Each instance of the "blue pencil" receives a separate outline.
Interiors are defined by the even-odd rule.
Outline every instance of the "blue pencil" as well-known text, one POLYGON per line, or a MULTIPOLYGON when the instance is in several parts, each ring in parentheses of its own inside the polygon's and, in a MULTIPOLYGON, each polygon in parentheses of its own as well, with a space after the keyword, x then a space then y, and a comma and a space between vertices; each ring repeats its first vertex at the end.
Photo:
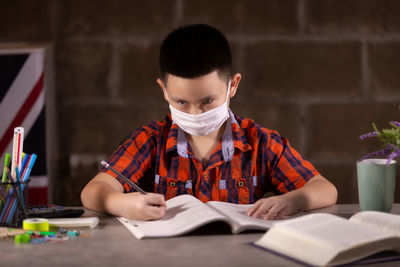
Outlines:
POLYGON ((30 157, 28 154, 24 154, 23 160, 20 168, 20 176, 23 172, 23 170, 24 170, 27 163, 30 157))
MULTIPOLYGON (((33 166, 37 157, 37 155, 36 154, 32 154, 30 157, 28 164, 28 165, 24 171, 22 172, 23 174, 23 176, 21 180, 20 181, 22 182, 26 182, 27 181, 29 177, 33 166)), ((15 198, 13 198, 13 203, 11 204, 12 206, 9 215, 8 215, 6 220, 7 224, 11 223, 11 221, 17 207, 17 203, 15 200, 15 198)), ((26 184, 22 184, 21 187, 21 192, 23 192, 25 185, 26 184)), ((16 193, 18 193, 17 191, 16 193)))
MULTIPOLYGON (((0 217, 0 221, 1 223, 5 223, 6 219, 6 216, 7 212, 10 208, 10 204, 12 197, 14 191, 12 187, 8 189, 7 194, 5 205, 1 213, 0 217)), ((11 177, 11 176, 10 172, 8 168, 6 168, 6 173, 10 182, 12 182, 11 177)))

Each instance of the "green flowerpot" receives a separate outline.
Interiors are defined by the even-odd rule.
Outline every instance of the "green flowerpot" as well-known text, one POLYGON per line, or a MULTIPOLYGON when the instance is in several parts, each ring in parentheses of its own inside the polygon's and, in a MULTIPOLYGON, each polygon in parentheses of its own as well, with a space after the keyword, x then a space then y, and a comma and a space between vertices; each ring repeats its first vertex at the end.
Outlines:
POLYGON ((396 167, 396 161, 392 160, 389 165, 386 165, 387 161, 386 159, 367 159, 357 163, 357 173, 358 189, 359 201, 361 210, 373 210, 377 211, 390 212, 393 204, 395 187, 396 167))

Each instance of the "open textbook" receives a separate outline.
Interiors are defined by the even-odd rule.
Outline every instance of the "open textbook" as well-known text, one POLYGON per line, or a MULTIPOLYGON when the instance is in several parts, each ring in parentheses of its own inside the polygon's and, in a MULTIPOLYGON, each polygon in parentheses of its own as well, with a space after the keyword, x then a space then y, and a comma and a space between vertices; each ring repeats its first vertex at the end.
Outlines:
MULTIPOLYGON (((301 217, 287 220, 275 224, 254 244, 279 254, 311 265, 320 266, 330 266, 339 265, 352 262, 374 254, 378 252, 390 250, 400 252, 400 215, 371 211, 363 211, 357 213, 348 219, 343 218, 332 214, 320 213, 305 215, 301 217)), ((398 253, 397 259, 400 258, 398 253)))
POLYGON ((162 219, 153 221, 141 221, 129 220, 118 216, 119 221, 128 228, 137 239, 159 237, 168 237, 181 235, 190 232, 203 226, 215 222, 224 222, 230 226, 232 233, 236 234, 248 230, 266 230, 278 221, 268 221, 247 216, 246 212, 251 205, 245 205, 233 204, 224 202, 212 201, 205 203, 190 195, 181 195, 171 199, 166 202, 167 207, 166 214, 162 219))

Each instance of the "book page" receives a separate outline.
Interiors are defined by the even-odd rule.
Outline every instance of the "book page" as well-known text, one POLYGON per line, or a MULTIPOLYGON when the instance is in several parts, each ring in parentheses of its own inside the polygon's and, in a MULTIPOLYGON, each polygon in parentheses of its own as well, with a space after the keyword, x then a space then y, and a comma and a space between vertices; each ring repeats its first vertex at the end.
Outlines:
POLYGON ((146 237, 161 237, 174 236, 186 233, 210 222, 217 221, 227 221, 227 219, 222 215, 206 205, 196 198, 190 195, 181 195, 166 201, 167 207, 165 216, 159 220, 151 221, 143 221, 129 220, 125 218, 118 218, 135 236, 136 238, 140 239, 146 237))
POLYGON ((277 223, 256 242, 255 244, 282 254, 302 261, 312 265, 316 265, 320 266, 340 264, 353 261, 386 249, 398 249, 398 238, 391 234, 360 224, 353 223, 341 217, 330 214, 320 213, 311 214, 277 223))
POLYGON ((365 225, 352 223, 346 219, 330 214, 319 213, 308 215, 278 223, 274 226, 286 231, 287 231, 318 243, 322 246, 332 247, 333 248, 339 250, 357 245, 366 243, 381 239, 387 238, 394 235, 392 235, 365 225))
POLYGON ((349 220, 350 221, 367 225, 378 228, 381 230, 393 233, 400 237, 400 215, 397 215, 383 212, 373 211, 362 211, 364 212, 359 212, 352 216, 349 220))
POLYGON ((236 204, 224 202, 216 201, 210 201, 206 203, 206 204, 214 208, 219 212, 226 216, 232 222, 233 228, 233 233, 238 233, 244 230, 266 230, 270 228, 273 224, 281 220, 264 220, 261 218, 254 218, 247 215, 247 210, 253 205, 236 204))

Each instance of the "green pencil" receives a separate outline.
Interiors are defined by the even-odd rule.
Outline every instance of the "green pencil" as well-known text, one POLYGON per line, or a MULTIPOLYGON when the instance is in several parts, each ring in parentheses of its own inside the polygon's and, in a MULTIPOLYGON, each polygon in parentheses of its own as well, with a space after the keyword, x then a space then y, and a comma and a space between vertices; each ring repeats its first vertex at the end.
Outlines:
MULTIPOLYGON (((1 182, 3 183, 7 182, 7 169, 10 163, 11 156, 10 153, 6 153, 5 156, 5 161, 4 165, 2 178, 1 182)), ((0 199, 0 204, 1 206, 2 202, 0 199)), ((8 190, 8 187, 7 188, 8 190)))
POLYGON ((3 183, 7 182, 7 170, 6 172, 8 165, 9 167, 11 157, 10 153, 6 153, 5 156, 5 161, 3 170, 2 181, 3 183))

